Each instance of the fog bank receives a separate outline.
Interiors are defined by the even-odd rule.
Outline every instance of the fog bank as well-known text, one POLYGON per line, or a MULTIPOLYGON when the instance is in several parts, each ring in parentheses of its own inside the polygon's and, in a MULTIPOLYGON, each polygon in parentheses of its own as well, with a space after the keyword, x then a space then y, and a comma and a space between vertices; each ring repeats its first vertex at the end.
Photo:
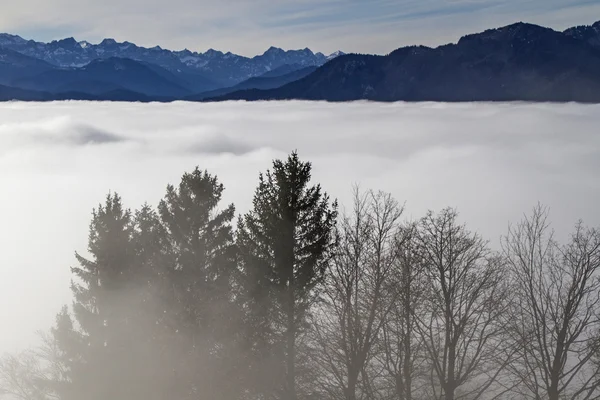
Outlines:
POLYGON ((120 192, 127 207, 136 208, 146 201, 155 206, 162 197, 167 183, 178 183, 181 175, 197 165, 218 176, 225 186, 224 205, 234 201, 238 214, 248 210, 259 173, 270 167, 271 160, 297 149, 302 159, 313 161, 314 179, 343 204, 350 205, 351 184, 388 191, 407 206, 407 216, 418 219, 429 209, 457 207, 464 222, 490 240, 495 249, 510 220, 515 222, 538 201, 550 206, 552 222, 560 238, 570 231, 576 220, 582 217, 588 225, 600 226, 600 179, 600 106, 568 104, 381 104, 363 103, 335 104, 302 102, 197 104, 193 103, 151 104, 65 102, 57 103, 4 103, 0 105, 0 244, 0 313, 2 320, 0 351, 17 350, 34 342, 36 329, 48 329, 61 305, 70 301, 70 266, 75 265, 74 250, 85 252, 91 210, 111 191, 120 192))

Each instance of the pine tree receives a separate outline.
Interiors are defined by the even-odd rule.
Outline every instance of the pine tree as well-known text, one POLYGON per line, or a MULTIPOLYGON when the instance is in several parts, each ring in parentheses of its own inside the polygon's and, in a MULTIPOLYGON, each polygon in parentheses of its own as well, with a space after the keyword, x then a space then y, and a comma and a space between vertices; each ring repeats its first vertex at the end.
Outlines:
POLYGON ((295 400, 297 396, 296 384, 297 340, 302 330, 308 310, 314 299, 314 289, 322 280, 333 244, 333 235, 337 214, 337 202, 331 204, 328 195, 322 191, 320 185, 309 186, 311 175, 311 163, 300 161, 295 151, 285 162, 279 160, 273 161, 273 170, 259 176, 259 184, 253 200, 253 209, 240 220, 238 230, 238 245, 244 274, 250 331, 249 340, 259 358, 271 365, 264 370, 271 374, 283 369, 285 382, 282 395, 287 400, 295 400), (277 364, 277 357, 282 357, 282 365, 277 364))

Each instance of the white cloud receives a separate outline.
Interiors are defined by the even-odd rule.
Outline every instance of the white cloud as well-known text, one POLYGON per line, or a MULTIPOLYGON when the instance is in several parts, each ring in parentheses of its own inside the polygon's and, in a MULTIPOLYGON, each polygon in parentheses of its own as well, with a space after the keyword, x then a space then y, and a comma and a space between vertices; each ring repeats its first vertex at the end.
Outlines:
POLYGON ((196 0, 106 0, 101 2, 90 0, 22 0, 4 4, 0 16, 0 26, 4 30, 38 40, 49 40, 72 36, 79 40, 98 41, 107 36, 122 41, 127 40, 149 47, 156 45, 176 50, 184 48, 203 51, 212 48, 250 56, 261 53, 272 45, 288 48, 311 48, 316 51, 331 52, 338 50, 367 53, 386 53, 401 46, 414 44, 437 45, 455 41, 463 35, 520 21, 534 22, 560 29, 575 25, 594 23, 590 18, 600 14, 600 3, 588 0, 372 0, 367 2, 359 0, 224 0, 220 1, 196 0))
POLYGON ((457 207, 469 227, 482 233, 495 247, 510 221, 516 221, 539 200, 552 208, 552 219, 560 237, 565 235, 580 217, 592 226, 600 226, 600 181, 596 178, 600 167, 600 106, 568 104, 385 104, 363 103, 337 104, 300 102, 196 104, 190 103, 152 104, 63 102, 59 103, 1 103, 0 108, 0 232, 0 313, 3 325, 0 334, 0 352, 25 346, 33 341, 35 329, 48 329, 61 305, 70 301, 69 267, 75 265, 74 250, 85 252, 90 210, 103 200, 108 191, 119 191, 128 207, 135 208, 146 201, 156 205, 168 183, 177 183, 182 173, 198 166, 218 175, 226 187, 224 205, 234 201, 239 213, 248 210, 259 172, 269 168, 271 160, 298 148, 301 157, 314 163, 314 180, 347 205, 353 184, 389 191, 407 205, 407 215, 417 219, 429 209, 438 210, 447 206, 457 207))

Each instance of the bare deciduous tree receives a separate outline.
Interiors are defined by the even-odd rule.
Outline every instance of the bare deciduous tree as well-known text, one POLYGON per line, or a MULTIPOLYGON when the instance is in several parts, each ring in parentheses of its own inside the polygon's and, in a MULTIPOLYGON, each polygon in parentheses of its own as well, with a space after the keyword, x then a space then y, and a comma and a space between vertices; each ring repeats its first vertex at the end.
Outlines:
POLYGON ((519 356, 513 367, 513 371, 523 382, 519 392, 524 398, 541 399, 600 399, 600 365, 594 361, 600 356, 599 336, 600 324, 599 316, 600 300, 600 235, 598 231, 586 228, 579 221, 568 245, 562 246, 555 241, 549 226, 547 209, 539 205, 533 209, 533 214, 511 229, 503 241, 503 250, 514 280, 514 294, 518 300, 514 305, 512 330, 519 345, 519 356))
POLYGON ((38 369, 37 360, 26 352, 18 355, 13 355, 7 354, 0 359, 0 396, 9 396, 13 398, 25 400, 39 400, 44 398, 38 391, 34 382, 36 369, 38 369))
POLYGON ((451 209, 446 209, 436 215, 431 212, 421 220, 418 230, 420 253, 429 281, 429 289, 426 294, 426 308, 421 314, 415 314, 418 329, 431 364, 432 397, 448 400, 463 398, 473 399, 496 396, 508 389, 492 387, 509 361, 510 351, 503 339, 504 315, 507 310, 507 294, 504 282, 504 268, 498 257, 494 257, 488 249, 486 242, 457 223, 457 212, 451 209))
POLYGON ((398 297, 391 276, 396 267, 397 258, 395 247, 398 241, 403 241, 400 225, 400 218, 404 209, 387 193, 370 191, 363 194, 355 187, 354 198, 354 207, 351 215, 342 218, 339 234, 339 248, 327 274, 321 307, 315 314, 314 335, 317 348, 316 358, 325 372, 321 380, 322 387, 331 397, 349 400, 372 398, 374 390, 369 372, 369 363, 386 317, 398 297))
POLYGON ((67 380, 66 366, 60 359, 59 350, 56 344, 49 335, 40 332, 41 343, 39 347, 27 350, 17 354, 6 354, 0 358, 0 398, 24 400, 49 400, 60 399, 57 389, 62 385, 66 384, 67 380))
POLYGON ((392 278, 397 291, 397 298, 386 318, 381 332, 380 349, 377 356, 386 372, 388 391, 392 393, 393 398, 403 400, 412 400, 416 388, 419 395, 423 395, 419 390, 423 383, 416 384, 417 379, 423 376, 423 359, 422 355, 423 349, 422 339, 417 333, 414 315, 421 312, 425 284, 423 266, 419 255, 415 223, 405 227, 405 240, 401 243, 397 243, 396 248, 397 265, 392 278))

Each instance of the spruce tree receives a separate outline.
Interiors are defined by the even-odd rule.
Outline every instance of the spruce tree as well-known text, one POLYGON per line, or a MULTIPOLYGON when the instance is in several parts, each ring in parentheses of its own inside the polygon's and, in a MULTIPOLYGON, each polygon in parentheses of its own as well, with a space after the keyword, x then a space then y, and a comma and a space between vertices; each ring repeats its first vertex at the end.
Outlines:
POLYGON ((132 229, 131 213, 124 209, 118 194, 108 194, 104 205, 100 205, 93 213, 89 234, 88 245, 89 259, 76 253, 79 266, 71 269, 76 278, 71 285, 74 296, 73 309, 74 321, 65 310, 59 314, 53 334, 63 354, 63 359, 70 375, 68 388, 63 388, 64 399, 88 398, 86 399, 126 398, 131 389, 126 379, 127 371, 131 370, 126 353, 131 347, 133 338, 129 333, 132 328, 130 321, 131 309, 127 296, 132 280, 133 250, 131 245, 132 229))
POLYGON ((184 398, 185 389, 175 378, 174 372, 178 366, 180 355, 177 350, 177 338, 179 306, 172 287, 175 259, 169 236, 158 215, 149 205, 145 205, 135 213, 132 243, 135 257, 133 271, 135 275, 135 285, 130 291, 130 297, 135 307, 131 322, 135 325, 136 344, 130 350, 131 355, 136 358, 136 368, 130 375, 130 379, 137 382, 139 399, 149 399, 184 398))
POLYGON ((254 195, 253 209, 240 219, 237 238, 241 264, 245 281, 250 345, 254 347, 258 357, 271 366, 264 371, 270 375, 284 370, 284 385, 282 389, 282 399, 293 400, 297 398, 296 384, 297 340, 305 323, 308 310, 315 297, 315 289, 322 280, 334 242, 333 235, 337 214, 337 202, 331 203, 327 194, 322 191, 320 185, 309 186, 311 178, 311 163, 300 161, 296 151, 285 161, 277 160, 273 161, 273 169, 259 176, 259 184, 254 195), (277 364, 278 355, 282 364, 277 364))
POLYGON ((172 287, 178 303, 178 340, 182 346, 182 357, 187 360, 179 368, 178 377, 187 382, 191 394, 197 397, 201 393, 208 398, 223 398, 237 386, 232 383, 235 376, 225 379, 236 365, 226 350, 234 346, 236 329, 236 311, 233 300, 232 281, 236 266, 235 248, 231 223, 235 212, 234 206, 230 205, 222 210, 218 209, 224 188, 215 177, 197 168, 193 172, 184 174, 178 187, 168 186, 166 195, 159 205, 159 212, 162 223, 166 229, 175 257, 171 277, 172 287), (227 387, 216 385, 217 382, 227 382, 227 387), (209 388, 215 391, 211 397, 209 388))

